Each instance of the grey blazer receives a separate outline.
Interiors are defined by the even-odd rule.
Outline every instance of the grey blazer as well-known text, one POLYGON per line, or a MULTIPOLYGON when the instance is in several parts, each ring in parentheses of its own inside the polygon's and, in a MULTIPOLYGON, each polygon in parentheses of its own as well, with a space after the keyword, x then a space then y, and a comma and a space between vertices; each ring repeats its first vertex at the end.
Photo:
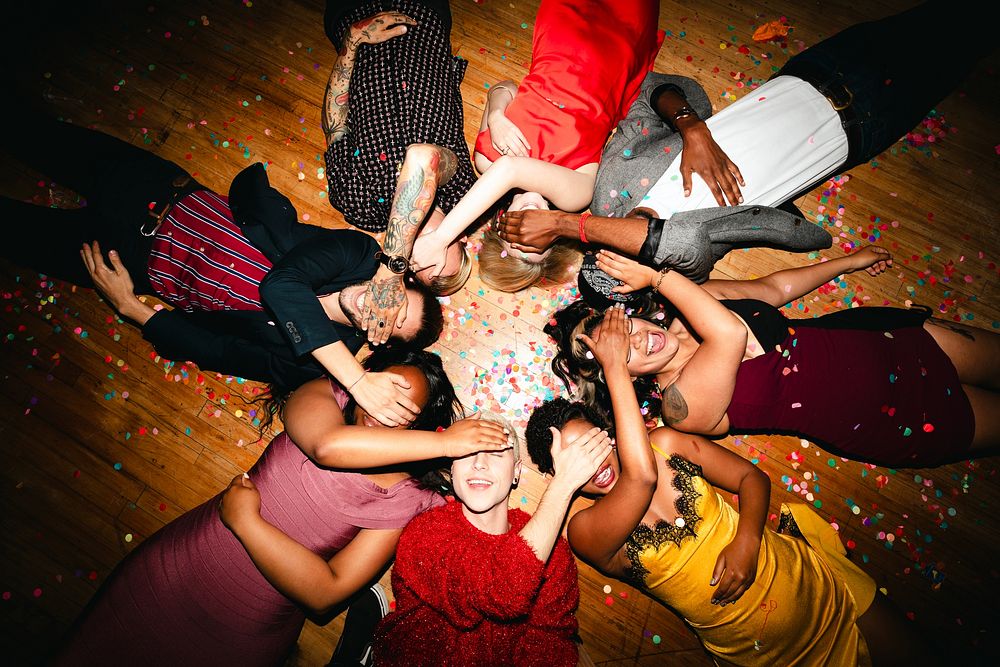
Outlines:
MULTIPOLYGON (((743 205, 678 212, 666 221, 653 219, 641 259, 658 267, 667 265, 698 283, 706 281, 716 261, 735 248, 765 246, 794 251, 811 251, 830 247, 833 243, 830 234, 817 225, 792 212, 765 206, 743 205)), ((708 95, 696 81, 682 76, 648 73, 639 96, 609 141, 603 153, 597 176, 594 196, 590 209, 596 215, 625 218, 633 209, 642 205, 643 198, 667 169, 683 147, 681 136, 672 125, 660 117, 651 104, 651 95, 660 85, 669 84, 680 89, 690 105, 703 120, 711 116, 712 110, 708 95)))

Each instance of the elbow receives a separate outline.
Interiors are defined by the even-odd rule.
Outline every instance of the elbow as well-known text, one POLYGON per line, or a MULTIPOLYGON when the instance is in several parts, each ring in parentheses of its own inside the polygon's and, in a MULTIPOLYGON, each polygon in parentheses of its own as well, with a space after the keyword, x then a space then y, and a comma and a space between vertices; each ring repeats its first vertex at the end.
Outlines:
POLYGON ((748 339, 748 330, 746 325, 739 318, 732 314, 727 319, 726 324, 720 327, 719 335, 725 340, 731 342, 734 346, 739 346, 741 350, 745 350, 748 339))
POLYGON ((767 489, 769 494, 771 485, 769 477, 759 468, 755 466, 752 473, 752 479, 757 483, 761 485, 767 489))
POLYGON ((344 600, 343 596, 333 591, 327 590, 316 590, 306 598, 298 601, 300 605, 313 615, 320 616, 325 616, 335 610, 344 600))
POLYGON ((273 269, 264 276, 259 285, 259 292, 262 301, 266 303, 277 297, 277 292, 281 290, 279 286, 284 277, 279 272, 273 269))
POLYGON ((350 468, 349 463, 345 461, 340 438, 336 437, 332 437, 318 443, 313 446, 302 446, 303 452, 316 463, 324 467, 339 468, 350 468))

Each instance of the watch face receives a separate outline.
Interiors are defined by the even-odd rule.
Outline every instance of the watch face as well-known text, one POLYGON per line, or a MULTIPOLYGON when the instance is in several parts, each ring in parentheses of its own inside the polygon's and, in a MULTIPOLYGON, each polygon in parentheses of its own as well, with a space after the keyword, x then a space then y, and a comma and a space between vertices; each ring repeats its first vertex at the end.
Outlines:
POLYGON ((408 263, 405 258, 398 256, 392 256, 387 259, 387 266, 393 273, 400 274, 405 273, 408 267, 408 263))

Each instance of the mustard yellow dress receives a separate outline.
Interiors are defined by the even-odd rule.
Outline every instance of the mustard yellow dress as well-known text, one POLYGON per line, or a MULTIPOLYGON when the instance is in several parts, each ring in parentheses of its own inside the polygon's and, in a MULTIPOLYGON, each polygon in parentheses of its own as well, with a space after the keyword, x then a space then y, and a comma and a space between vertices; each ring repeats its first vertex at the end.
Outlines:
POLYGON ((855 621, 867 609, 875 595, 875 582, 849 560, 836 532, 805 505, 782 506, 782 527, 800 537, 764 530, 755 582, 737 602, 724 606, 709 604, 713 589, 709 585, 718 555, 736 534, 739 515, 703 478, 700 467, 674 454, 666 460, 676 472, 674 486, 682 493, 677 502, 679 519, 673 524, 661 522, 653 528, 641 523, 626 542, 630 580, 683 616, 719 664, 748 665, 809 665, 838 666, 871 665, 867 647, 855 621))

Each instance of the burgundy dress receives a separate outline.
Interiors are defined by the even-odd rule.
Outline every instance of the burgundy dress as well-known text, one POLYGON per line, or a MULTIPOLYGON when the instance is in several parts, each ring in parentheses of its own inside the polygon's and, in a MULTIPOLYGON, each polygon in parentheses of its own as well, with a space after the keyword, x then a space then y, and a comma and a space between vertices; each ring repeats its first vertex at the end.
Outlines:
MULTIPOLYGON (((70 641, 55 663, 62 665, 241 665, 281 665, 297 640, 305 619, 304 611, 267 582, 235 536, 222 524, 218 510, 220 494, 159 530, 124 559, 101 588, 73 630, 70 641)), ((414 515, 444 502, 437 494, 420 487, 415 479, 404 480, 388 489, 379 488, 364 475, 319 468, 284 434, 274 438, 249 474, 260 492, 262 517, 325 559, 330 559, 362 529, 396 529, 404 527, 414 515)))
POLYGON ((732 433, 783 433, 799 435, 848 458, 894 467, 929 467, 961 459, 970 447, 974 433, 974 414, 952 362, 922 325, 924 317, 900 309, 864 307, 813 319, 787 319, 769 304, 753 300, 723 302, 746 321, 768 353, 740 363, 733 397, 727 412, 732 433))

